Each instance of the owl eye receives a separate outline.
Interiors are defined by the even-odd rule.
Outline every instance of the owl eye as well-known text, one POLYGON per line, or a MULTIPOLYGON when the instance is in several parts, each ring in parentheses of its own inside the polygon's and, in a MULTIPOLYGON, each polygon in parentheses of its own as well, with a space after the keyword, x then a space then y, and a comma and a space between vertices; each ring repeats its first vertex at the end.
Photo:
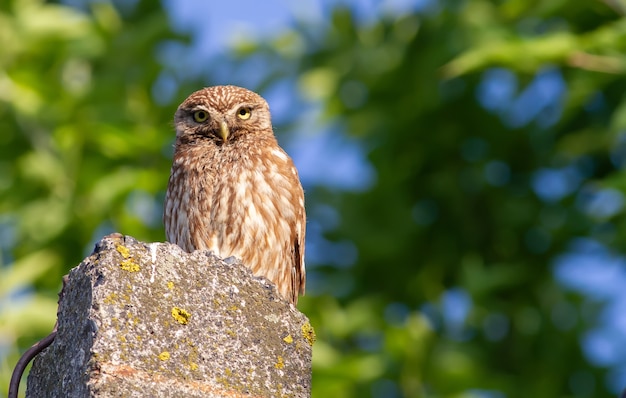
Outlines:
POLYGON ((209 118, 209 113, 203 110, 198 110, 193 113, 193 118, 195 122, 201 123, 205 121, 209 118))
POLYGON ((245 120, 249 119, 251 116, 251 108, 247 107, 242 107, 237 111, 237 115, 240 119, 245 120))

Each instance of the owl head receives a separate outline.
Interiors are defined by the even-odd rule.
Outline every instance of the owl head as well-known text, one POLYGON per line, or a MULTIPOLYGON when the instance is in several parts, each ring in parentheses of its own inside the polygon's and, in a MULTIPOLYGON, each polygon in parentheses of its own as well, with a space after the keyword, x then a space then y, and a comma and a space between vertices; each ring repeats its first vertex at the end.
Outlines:
POLYGON ((247 89, 235 86, 213 86, 194 92, 180 105, 175 114, 175 124, 178 144, 188 144, 208 142, 220 145, 229 145, 250 138, 257 138, 261 136, 273 136, 269 107, 267 103, 261 96, 247 89))

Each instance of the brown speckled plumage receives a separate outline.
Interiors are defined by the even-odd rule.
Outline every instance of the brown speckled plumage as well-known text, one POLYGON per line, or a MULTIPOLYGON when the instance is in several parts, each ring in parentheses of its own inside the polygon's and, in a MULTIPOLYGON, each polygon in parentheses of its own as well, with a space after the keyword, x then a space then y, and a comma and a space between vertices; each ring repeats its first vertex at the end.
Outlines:
POLYGON ((200 249, 209 249, 223 257, 235 256, 251 269, 255 275, 264 276, 274 283, 283 297, 296 305, 299 294, 304 294, 305 284, 304 247, 305 231, 304 195, 295 166, 289 156, 279 147, 272 129, 269 108, 265 100, 254 92, 236 86, 217 86, 203 89, 191 94, 179 107, 175 115, 176 138, 174 158, 165 201, 164 221, 167 239, 189 252, 200 249))

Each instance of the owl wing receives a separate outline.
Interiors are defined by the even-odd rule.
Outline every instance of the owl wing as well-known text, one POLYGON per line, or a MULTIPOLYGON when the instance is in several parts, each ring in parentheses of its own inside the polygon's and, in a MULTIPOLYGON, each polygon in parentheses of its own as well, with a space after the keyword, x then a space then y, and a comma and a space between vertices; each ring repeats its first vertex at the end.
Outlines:
POLYGON ((306 216, 304 204, 304 193, 299 181, 296 170, 295 172, 298 187, 299 187, 295 225, 294 226, 293 257, 291 282, 292 301, 297 304, 298 295, 304 295, 305 293, 306 280, 305 257, 305 244, 306 222, 306 216))
POLYGON ((296 234, 294 244, 294 246, 292 276, 292 288, 294 303, 297 303, 298 296, 299 294, 304 295, 306 283, 306 274, 304 258, 305 246, 305 222, 304 209, 302 209, 302 217, 296 224, 296 234))

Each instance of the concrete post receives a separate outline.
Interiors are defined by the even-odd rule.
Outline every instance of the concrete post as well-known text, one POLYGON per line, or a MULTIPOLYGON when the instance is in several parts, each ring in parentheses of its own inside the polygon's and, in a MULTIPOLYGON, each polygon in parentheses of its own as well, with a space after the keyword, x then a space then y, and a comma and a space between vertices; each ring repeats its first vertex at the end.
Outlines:
POLYGON ((176 245, 165 243, 146 244, 114 233, 98 243, 93 254, 72 270, 59 308, 58 333, 54 343, 36 358, 28 378, 27 397, 310 397, 311 379, 311 354, 315 334, 306 317, 278 295, 272 284, 263 278, 254 277, 240 262, 229 264, 208 252, 185 253, 176 245))

